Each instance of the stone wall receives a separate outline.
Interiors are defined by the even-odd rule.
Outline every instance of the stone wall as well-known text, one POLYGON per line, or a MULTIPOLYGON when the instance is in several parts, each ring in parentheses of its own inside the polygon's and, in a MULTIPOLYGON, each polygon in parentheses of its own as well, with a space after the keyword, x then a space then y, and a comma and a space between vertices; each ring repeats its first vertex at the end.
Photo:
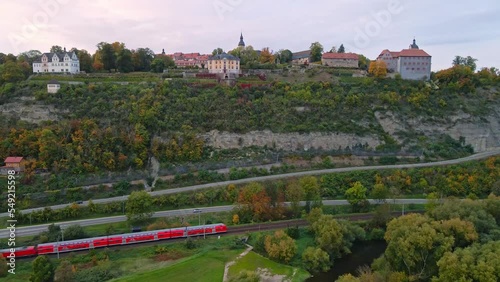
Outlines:
POLYGON ((310 133, 306 134, 292 133, 274 133, 270 131, 255 131, 244 134, 240 134, 224 132, 220 132, 215 130, 199 136, 204 139, 207 145, 215 148, 224 149, 236 149, 253 146, 274 148, 288 151, 316 149, 331 150, 344 149, 347 147, 352 147, 359 144, 363 145, 366 144, 373 148, 381 144, 377 137, 372 137, 368 136, 362 137, 350 134, 322 133, 310 133))

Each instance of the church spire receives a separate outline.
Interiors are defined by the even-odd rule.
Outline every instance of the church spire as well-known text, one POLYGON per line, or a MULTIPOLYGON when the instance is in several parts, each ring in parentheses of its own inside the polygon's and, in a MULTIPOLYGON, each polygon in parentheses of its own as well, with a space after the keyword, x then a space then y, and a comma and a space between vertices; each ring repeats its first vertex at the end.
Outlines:
POLYGON ((240 39, 240 43, 239 41, 238 47, 245 47, 245 44, 244 39, 241 31, 240 39))
POLYGON ((416 43, 416 39, 414 37, 413 42, 413 43, 414 44, 410 45, 410 49, 419 49, 419 47, 416 43))

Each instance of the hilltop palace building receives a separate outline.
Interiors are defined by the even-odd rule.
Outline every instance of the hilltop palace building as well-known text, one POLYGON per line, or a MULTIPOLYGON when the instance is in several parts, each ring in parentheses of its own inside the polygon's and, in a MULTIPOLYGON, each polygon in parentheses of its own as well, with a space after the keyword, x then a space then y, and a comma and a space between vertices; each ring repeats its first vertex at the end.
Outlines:
POLYGON ((79 60, 77 56, 74 52, 68 52, 67 53, 65 49, 64 52, 58 53, 44 53, 40 58, 33 62, 33 73, 70 73, 75 74, 80 72, 80 65, 79 60))
POLYGON ((395 52, 387 50, 382 51, 377 60, 383 60, 387 65, 387 71, 399 73, 403 79, 418 80, 426 80, 430 79, 432 58, 428 53, 418 47, 414 38, 413 44, 409 46, 409 49, 404 49, 399 52, 395 52))

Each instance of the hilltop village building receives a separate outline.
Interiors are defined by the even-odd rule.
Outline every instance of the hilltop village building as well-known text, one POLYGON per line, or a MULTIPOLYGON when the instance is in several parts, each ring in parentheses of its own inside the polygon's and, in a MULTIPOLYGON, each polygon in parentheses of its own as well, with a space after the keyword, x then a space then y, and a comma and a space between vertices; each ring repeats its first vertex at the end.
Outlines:
POLYGON ((218 54, 208 59, 208 67, 209 73, 216 74, 220 76, 225 79, 235 78, 238 77, 241 72, 240 63, 240 59, 234 56, 229 54, 224 53, 222 54, 218 54))
POLYGON ((312 62, 311 51, 309 50, 304 50, 306 51, 297 52, 292 54, 292 64, 299 65, 307 65, 312 62))
POLYGON ((207 63, 210 56, 198 53, 186 53, 179 52, 172 54, 165 54, 165 53, 164 49, 161 54, 158 55, 161 56, 166 56, 170 57, 178 68, 187 68, 191 67, 192 68, 197 67, 201 69, 203 69, 207 68, 207 63))
POLYGON ((77 56, 74 52, 67 52, 64 48, 64 52, 58 53, 45 53, 38 59, 33 62, 33 73, 70 73, 75 74, 80 72, 80 64, 79 60, 77 56))
POLYGON ((404 49, 399 52, 395 52, 387 50, 382 51, 377 59, 385 62, 387 66, 388 71, 391 72, 399 73, 403 79, 416 80, 426 80, 430 79, 431 71, 432 57, 418 46, 414 38, 413 44, 409 46, 409 49, 404 49))
POLYGON ((350 53, 324 53, 322 56, 322 64, 325 66, 335 67, 354 68, 358 68, 359 66, 359 56, 358 54, 350 53))

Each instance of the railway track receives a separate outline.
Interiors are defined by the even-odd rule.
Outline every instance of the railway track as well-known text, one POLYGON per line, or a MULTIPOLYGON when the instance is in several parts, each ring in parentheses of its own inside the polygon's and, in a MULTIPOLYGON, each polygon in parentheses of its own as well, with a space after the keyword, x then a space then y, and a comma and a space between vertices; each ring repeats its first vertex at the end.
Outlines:
MULTIPOLYGON (((301 227, 307 226, 310 224, 304 219, 295 220, 280 222, 272 222, 253 225, 237 226, 228 227, 227 233, 221 234, 207 234, 206 237, 221 236, 225 236, 246 234, 252 232, 270 231, 283 229, 296 226, 301 227)), ((112 251, 120 249, 125 250, 148 246, 155 246, 161 244, 165 244, 178 243, 187 240, 185 236, 184 238, 178 238, 159 241, 147 242, 140 243, 129 245, 107 247, 98 249, 99 250, 107 249, 112 251)), ((359 221, 370 220, 375 216, 371 214, 361 214, 363 215, 337 216, 335 218, 339 220, 359 221)), ((78 251, 58 254, 61 259, 69 256, 74 253, 83 254, 88 254, 91 250, 78 251)), ((34 260, 34 256, 30 258, 18 258, 18 260, 25 261, 30 261, 34 260)), ((394 217, 402 216, 400 212, 394 212, 390 214, 394 217)), ((190 238, 199 239, 203 240, 203 235, 188 237, 190 238)), ((57 254, 49 254, 49 258, 57 258, 57 254)), ((409 213, 425 213, 422 211, 413 211, 409 213)))

